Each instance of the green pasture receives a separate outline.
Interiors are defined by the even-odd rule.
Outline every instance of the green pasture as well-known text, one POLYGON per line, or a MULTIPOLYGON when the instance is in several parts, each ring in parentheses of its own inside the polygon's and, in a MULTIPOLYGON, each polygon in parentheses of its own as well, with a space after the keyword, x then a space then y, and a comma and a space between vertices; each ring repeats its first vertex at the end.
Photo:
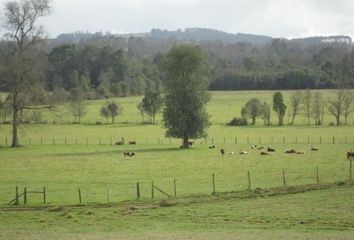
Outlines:
POLYGON ((352 239, 354 232, 354 211, 353 198, 354 190, 353 186, 348 186, 331 189, 279 196, 258 198, 233 199, 227 195, 203 200, 203 201, 191 199, 171 207, 163 208, 154 203, 135 205, 125 204, 107 208, 95 208, 90 206, 78 208, 54 207, 46 210, 30 211, 0 212, 0 239, 60 239, 64 240, 75 239, 176 239, 291 239, 352 239))
MULTIPOLYGON (((212 92, 212 99, 207 108, 212 124, 208 130, 208 137, 194 140, 193 148, 186 150, 179 149, 182 140, 166 138, 159 114, 157 125, 141 124, 142 118, 136 107, 142 97, 116 98, 124 109, 114 125, 108 124, 99 115, 99 109, 107 100, 88 101, 88 112, 81 124, 70 124, 73 120, 67 106, 61 106, 50 112, 43 112, 43 119, 48 123, 23 125, 19 128, 20 142, 25 147, 13 149, 7 147, 11 140, 11 125, 0 125, 0 207, 6 206, 15 196, 15 186, 21 194, 25 187, 30 191, 41 191, 46 187, 46 205, 79 204, 79 188, 83 204, 128 202, 137 200, 137 182, 140 187, 141 203, 150 203, 152 195, 151 188, 152 183, 173 197, 175 181, 177 197, 189 197, 212 194, 213 188, 212 177, 214 173, 216 193, 243 190, 249 188, 248 173, 250 173, 251 189, 275 187, 284 185, 283 170, 287 186, 316 183, 318 178, 321 184, 349 179, 349 162, 346 158, 346 153, 354 148, 354 129, 351 125, 338 127, 328 125, 335 120, 326 113, 324 126, 307 126, 304 116, 298 116, 295 126, 276 126, 264 127, 260 118, 256 126, 240 127, 229 127, 224 124, 235 116, 239 116, 240 108, 252 97, 257 96, 263 101, 271 102, 273 92, 269 91, 251 92, 212 92), (268 156, 261 156, 260 151, 250 149, 253 144, 273 147, 277 151, 268 156), (305 155, 288 155, 283 152, 289 149, 306 150, 305 155), (123 158, 124 151, 133 151, 137 155, 132 158, 123 158), (121 138, 125 139, 125 145, 114 145, 121 138), (226 149, 226 156, 221 157, 220 148, 226 149), (241 149, 250 153, 244 156, 238 154, 241 149), (216 149, 208 149, 209 144, 216 144, 216 149), (318 152, 310 152, 311 147, 319 148, 318 152), (127 145, 134 139, 138 145, 127 145)), ((230 238, 257 239, 261 235, 268 239, 285 238, 291 237, 318 239, 336 237, 349 240, 353 229, 352 187, 343 189, 323 191, 265 199, 229 200, 205 204, 186 205, 163 209, 151 209, 130 213, 121 208, 113 209, 85 209, 69 210, 64 213, 42 211, 32 212, 0 212, 0 239, 34 239, 38 238, 65 239, 135 239, 143 236, 147 239, 221 239, 230 238)), ((27 206, 43 205, 43 195, 28 193, 27 206)), ((154 200, 160 200, 167 197, 155 189, 154 200)), ((325 99, 331 95, 331 91, 323 91, 325 99)), ((285 91, 285 98, 289 99, 290 91, 285 91)), ((277 122, 273 113, 272 122, 277 122)), ((20 205, 25 200, 21 196, 20 205)))
MULTIPOLYGON (((253 97, 258 97, 262 102, 265 101, 272 105, 272 97, 275 91, 227 91, 225 92, 211 92, 211 100, 207 106, 207 110, 211 117, 211 123, 215 125, 228 123, 234 116, 240 116, 241 107, 245 105, 247 101, 253 97)), ((123 124, 134 124, 141 123, 143 119, 136 105, 141 101, 142 96, 137 96, 135 97, 97 100, 87 101, 87 114, 82 118, 82 122, 86 124, 95 124, 99 122, 103 124, 107 121, 99 115, 100 109, 106 102, 114 100, 120 104, 123 109, 121 115, 117 117, 116 122, 123 124)), ((75 120, 71 113, 68 104, 64 105, 58 106, 50 111, 44 111, 42 120, 50 124, 54 122, 58 124, 63 124, 71 123, 75 120)), ((288 106, 284 123, 290 122, 291 112, 289 102, 290 96, 293 91, 282 91, 285 102, 288 106)), ((334 97, 333 90, 311 90, 313 94, 318 91, 322 93, 323 98, 326 102, 334 97)), ((335 118, 325 109, 324 122, 324 126, 335 122, 335 118)), ((301 114, 295 118, 295 125, 307 125, 307 119, 301 114)), ((272 124, 276 125, 277 121, 275 113, 272 112, 271 120, 272 124)), ((352 126, 354 123, 354 119, 352 115, 348 121, 352 126)), ((259 118, 256 123, 259 125, 263 125, 263 120, 259 118)), ((157 116, 157 121, 161 123, 162 118, 161 114, 157 116)), ((311 124, 314 124, 314 120, 311 118, 311 124)), ((27 116, 32 115, 27 112, 27 116)), ((147 116, 145 116, 145 120, 148 120, 147 116)))

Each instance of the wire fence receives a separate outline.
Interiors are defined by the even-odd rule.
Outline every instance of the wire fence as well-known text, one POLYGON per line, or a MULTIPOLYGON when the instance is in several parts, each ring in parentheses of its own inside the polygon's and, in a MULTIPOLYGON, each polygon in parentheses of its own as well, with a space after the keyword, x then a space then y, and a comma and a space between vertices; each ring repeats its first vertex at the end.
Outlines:
MULTIPOLYGON (((156 145, 181 144, 181 139, 161 137, 152 138, 126 137, 114 138, 116 137, 99 137, 95 138, 85 137, 47 137, 35 137, 21 138, 21 144, 26 145, 130 145, 137 145, 135 144, 144 145, 156 145)), ((226 144, 354 144, 354 136, 329 136, 321 137, 299 136, 288 137, 290 136, 266 137, 239 137, 210 137, 191 140, 191 144, 197 145, 226 144)), ((12 143, 10 138, 2 137, 0 140, 0 146, 8 146, 12 143)))
POLYGON ((348 161, 343 161, 340 167, 327 169, 323 167, 288 169, 276 169, 271 173, 263 172, 260 170, 256 171, 238 172, 236 170, 234 175, 226 175, 222 173, 213 173, 208 176, 196 178, 182 177, 184 178, 162 178, 157 181, 152 181, 145 180, 137 181, 117 180, 117 182, 108 182, 72 183, 63 185, 59 184, 49 183, 43 187, 38 184, 18 183, 12 187, 0 187, 0 206, 11 205, 65 205, 99 203, 108 203, 137 200, 154 199, 159 199, 200 195, 213 194, 220 192, 228 192, 259 188, 267 188, 283 186, 294 186, 298 185, 327 183, 339 181, 352 180, 352 162, 353 158, 349 158, 348 161))

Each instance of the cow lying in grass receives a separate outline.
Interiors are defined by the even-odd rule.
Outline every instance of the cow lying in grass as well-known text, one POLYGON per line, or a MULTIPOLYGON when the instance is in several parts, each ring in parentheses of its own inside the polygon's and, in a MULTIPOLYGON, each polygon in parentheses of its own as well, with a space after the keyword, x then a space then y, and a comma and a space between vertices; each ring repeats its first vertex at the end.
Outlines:
POLYGON ((129 141, 129 143, 128 141, 129 145, 136 145, 137 144, 136 141, 129 141))
POLYGON ((135 153, 133 152, 123 152, 124 157, 131 157, 135 156, 135 153))

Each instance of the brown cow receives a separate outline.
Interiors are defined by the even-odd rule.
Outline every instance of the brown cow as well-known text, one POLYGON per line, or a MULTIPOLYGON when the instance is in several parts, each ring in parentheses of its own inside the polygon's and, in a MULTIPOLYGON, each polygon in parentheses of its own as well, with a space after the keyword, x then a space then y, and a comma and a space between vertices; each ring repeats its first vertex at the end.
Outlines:
POLYGON ((262 152, 264 151, 260 152, 260 155, 271 155, 267 152, 262 152))
POLYGON ((347 159, 354 158, 354 152, 347 152, 347 159))
POLYGON ((295 152, 297 153, 295 154, 301 155, 305 154, 305 151, 303 150, 299 150, 295 152))
POLYGON ((220 152, 223 157, 225 154, 225 150, 224 149, 220 149, 220 152))
POLYGON ((128 141, 129 145, 136 145, 137 144, 136 141, 128 141))
POLYGON ((290 154, 295 154, 297 151, 293 149, 291 149, 284 152, 290 154))

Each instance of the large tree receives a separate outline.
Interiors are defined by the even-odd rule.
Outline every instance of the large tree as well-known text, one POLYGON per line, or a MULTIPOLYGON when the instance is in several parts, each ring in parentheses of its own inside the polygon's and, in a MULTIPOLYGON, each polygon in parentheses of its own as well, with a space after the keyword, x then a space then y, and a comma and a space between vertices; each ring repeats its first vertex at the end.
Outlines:
POLYGON ((297 90, 298 91, 293 92, 290 97, 290 103, 292 114, 292 119, 290 123, 290 125, 293 125, 294 123, 295 118, 298 114, 300 109, 300 105, 302 100, 303 95, 301 91, 297 90))
POLYGON ((278 117, 278 125, 283 125, 283 122, 284 116, 286 112, 286 108, 287 108, 285 104, 284 103, 283 96, 281 92, 276 92, 273 96, 273 109, 276 113, 278 117))
POLYGON ((252 119, 252 125, 255 125, 257 117, 261 115, 262 109, 262 104, 260 100, 258 98, 254 97, 255 98, 250 99, 246 104, 243 110, 243 115, 252 119))
POLYGON ((29 108, 32 91, 35 88, 42 87, 40 81, 43 77, 42 59, 34 47, 39 43, 44 29, 38 25, 39 19, 49 14, 50 10, 49 0, 26 0, 6 2, 4 11, 3 24, 5 32, 3 36, 6 43, 6 47, 1 49, 1 53, 6 60, 7 69, 6 76, 6 80, 7 88, 10 93, 12 109, 12 142, 11 146, 15 147, 19 146, 18 129, 20 122, 21 113, 24 109, 29 108))
POLYGON ((328 103, 328 111, 335 117, 336 121, 336 125, 338 126, 341 124, 340 119, 342 115, 344 110, 344 106, 347 101, 348 101, 347 98, 349 98, 351 94, 351 90, 341 85, 334 91, 334 98, 330 99, 328 103))
POLYGON ((151 118, 153 124, 155 124, 155 120, 156 114, 158 114, 160 111, 162 107, 163 101, 161 94, 159 90, 149 89, 148 88, 145 92, 144 99, 143 97, 142 103, 142 107, 145 113, 147 113, 151 118))
POLYGON ((198 138, 206 135, 206 129, 209 125, 208 116, 205 107, 210 98, 207 89, 207 74, 206 61, 203 52, 199 47, 191 45, 181 45, 171 49, 165 59, 164 69, 166 74, 165 87, 165 107, 163 113, 164 121, 164 125, 167 130, 166 135, 170 137, 183 138, 183 148, 189 148, 189 138, 198 138))

